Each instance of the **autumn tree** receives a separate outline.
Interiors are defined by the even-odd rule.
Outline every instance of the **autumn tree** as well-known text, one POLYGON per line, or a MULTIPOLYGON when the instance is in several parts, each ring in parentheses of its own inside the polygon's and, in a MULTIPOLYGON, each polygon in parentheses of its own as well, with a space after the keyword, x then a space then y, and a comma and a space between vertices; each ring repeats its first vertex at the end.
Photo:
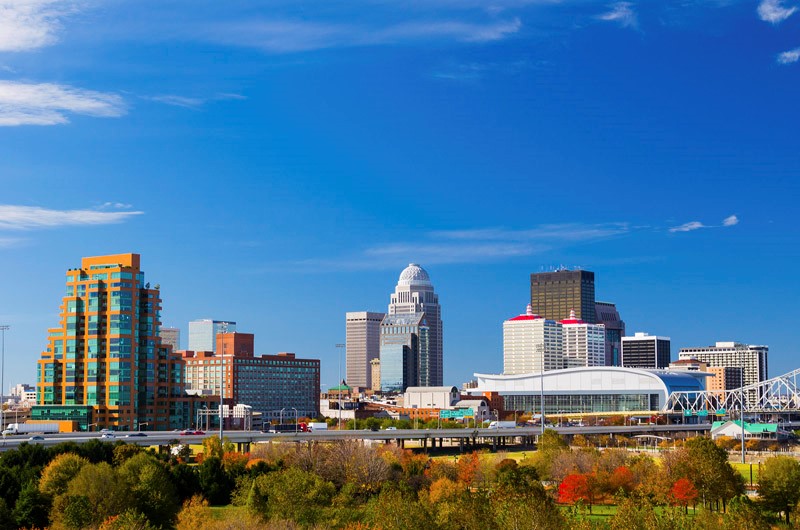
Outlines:
POLYGON ((688 478, 679 478, 673 485, 670 491, 670 498, 672 503, 676 505, 683 506, 685 513, 688 513, 688 508, 689 504, 695 505, 698 496, 698 492, 693 483, 688 478))
POLYGON ((73 453, 64 453, 55 457, 43 470, 38 485, 41 492, 48 496, 53 497, 64 493, 67 489, 68 483, 76 476, 83 466, 89 464, 88 460, 73 453))
POLYGON ((565 504, 573 504, 577 502, 587 502, 591 499, 590 484, 587 474, 570 474, 565 477, 560 484, 558 490, 558 502, 565 504))
POLYGON ((800 499, 800 464, 794 458, 786 456, 777 456, 767 459, 764 463, 759 475, 759 497, 764 506, 768 509, 779 513, 784 512, 786 524, 790 525, 790 513, 800 499))
POLYGON ((207 501, 197 494, 191 498, 185 501, 180 511, 177 516, 176 530, 210 530, 213 525, 213 515, 207 501))

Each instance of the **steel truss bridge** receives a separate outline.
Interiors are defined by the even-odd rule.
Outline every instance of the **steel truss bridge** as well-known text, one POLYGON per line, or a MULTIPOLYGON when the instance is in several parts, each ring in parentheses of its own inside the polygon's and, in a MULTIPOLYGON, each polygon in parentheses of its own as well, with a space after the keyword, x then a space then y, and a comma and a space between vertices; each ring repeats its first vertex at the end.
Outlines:
POLYGON ((687 416, 692 415, 700 416, 729 414, 733 412, 745 413, 800 414, 800 368, 793 371, 758 383, 724 391, 688 391, 674 392, 669 395, 662 413, 682 413, 687 416))

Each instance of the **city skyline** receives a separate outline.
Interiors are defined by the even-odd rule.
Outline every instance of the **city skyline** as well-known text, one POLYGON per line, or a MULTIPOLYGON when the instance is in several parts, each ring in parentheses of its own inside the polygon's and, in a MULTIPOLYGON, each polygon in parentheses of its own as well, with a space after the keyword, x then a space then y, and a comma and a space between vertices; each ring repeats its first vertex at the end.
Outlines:
POLYGON ((384 311, 386 293, 408 262, 420 263, 434 277, 446 328, 444 384, 459 384, 474 374, 502 371, 502 323, 530 301, 530 274, 577 265, 596 274, 596 300, 614 302, 631 335, 640 330, 672 338, 673 351, 729 341, 770 345, 770 376, 797 369, 792 302, 800 293, 793 276, 799 240, 793 214, 800 186, 800 160, 797 156, 800 14, 782 1, 702 3, 671 5, 575 1, 413 2, 403 6, 274 1, 268 9, 235 0, 222 9, 214 2, 66 2, 64 10, 38 0, 0 23, 0 325, 5 325, 5 387, 36 381, 35 362, 47 345, 47 330, 58 318, 65 271, 82 257, 132 252, 142 255, 150 282, 161 285, 163 326, 187 330, 189 320, 227 317, 255 336, 257 353, 292 352, 322 361, 322 385, 335 385, 346 311, 384 311))

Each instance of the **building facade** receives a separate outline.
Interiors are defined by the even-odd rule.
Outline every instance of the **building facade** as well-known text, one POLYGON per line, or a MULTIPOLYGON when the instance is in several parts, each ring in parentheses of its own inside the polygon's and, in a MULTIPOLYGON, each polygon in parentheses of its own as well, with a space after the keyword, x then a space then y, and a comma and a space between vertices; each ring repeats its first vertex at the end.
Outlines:
POLYGON ((425 312, 406 314, 386 315, 381 324, 380 367, 380 383, 382 392, 395 393, 404 392, 408 386, 432 386, 421 384, 420 375, 420 368, 430 356, 430 329, 427 324, 425 312))
POLYGON ((506 320, 503 325, 504 375, 522 374, 552 370, 563 368, 563 334, 560 323, 546 319, 534 313, 529 304, 525 314, 506 320))
POLYGON ((373 384, 370 363, 380 357, 380 335, 381 323, 385 315, 384 313, 364 312, 346 312, 346 381, 353 386, 372 388, 373 384))
MULTIPOLYGON (((418 359, 418 373, 413 386, 442 386, 443 376, 443 326, 438 296, 435 292, 428 273, 420 266, 412 263, 401 273, 394 292, 391 296, 387 316, 414 315, 418 313, 424 313, 424 318, 428 329, 427 336, 428 347, 418 359)), ((381 377, 385 378, 385 371, 381 377)))
POLYGON ((320 378, 320 361, 316 359, 300 359, 293 353, 279 353, 275 355, 255 356, 253 352, 253 335, 244 333, 220 333, 217 338, 217 353, 186 351, 181 352, 186 364, 186 386, 189 390, 207 395, 222 395, 224 403, 229 406, 248 405, 254 411, 262 413, 265 420, 279 419, 284 408, 283 417, 294 414, 295 408, 299 417, 316 417, 319 413, 320 378))
POLYGON ((595 366, 604 366, 606 362, 606 339, 605 326, 601 324, 590 324, 577 318, 574 310, 570 313, 570 318, 560 321, 563 338, 563 354, 564 368, 595 366))
POLYGON ((189 321, 189 337, 187 350, 196 351, 209 351, 214 352, 216 347, 216 338, 219 333, 236 332, 236 322, 228 321, 220 321, 208 319, 189 321))
POLYGON ((621 366, 621 339, 625 334, 625 323, 622 319, 614 303, 604 302, 595 301, 596 322, 604 324, 605 328, 605 366, 621 366))
POLYGON ((588 323, 596 323, 595 294, 595 281, 593 272, 581 270, 559 270, 554 272, 534 273, 530 275, 531 299, 531 305, 534 313, 547 319, 557 321, 569 318, 570 311, 574 309, 578 318, 588 323))
POLYGON ((477 386, 466 391, 475 396, 484 396, 488 393, 497 393, 503 401, 503 409, 537 414, 542 411, 542 396, 544 396, 544 415, 584 413, 648 413, 660 411, 664 408, 670 393, 678 391, 703 391, 705 375, 699 372, 635 369, 620 367, 583 367, 528 374, 512 375, 475 374, 477 386))
POLYGON ((37 365, 37 404, 31 412, 32 420, 76 420, 79 430, 88 430, 90 425, 118 430, 137 430, 144 426, 151 430, 165 430, 182 427, 184 421, 183 384, 183 364, 181 358, 161 342, 159 334, 161 302, 158 285, 154 289, 145 281, 138 254, 119 254, 83 258, 79 268, 68 270, 66 276, 66 295, 62 300, 59 325, 48 330, 48 345, 37 365))
POLYGON ((381 388, 381 375, 380 358, 377 358, 370 361, 371 383, 371 390, 375 392, 380 392, 381 388))
POLYGON ((670 339, 669 337, 652 336, 646 333, 640 332, 636 332, 633 337, 622 337, 622 354, 621 358, 622 366, 629 368, 656 369, 666 368, 670 363, 671 352, 670 339))
POLYGON ((171 346, 173 351, 177 351, 182 348, 180 348, 180 328, 162 327, 159 333, 159 335, 163 344, 171 346))
MULTIPOLYGON (((717 342, 714 346, 693 348, 682 348, 679 352, 679 359, 695 359, 707 363, 709 367, 731 367, 741 372, 743 385, 752 385, 768 379, 768 346, 762 345, 751 345, 735 342, 717 342)), ((752 390, 750 399, 756 399, 756 392, 752 390)))

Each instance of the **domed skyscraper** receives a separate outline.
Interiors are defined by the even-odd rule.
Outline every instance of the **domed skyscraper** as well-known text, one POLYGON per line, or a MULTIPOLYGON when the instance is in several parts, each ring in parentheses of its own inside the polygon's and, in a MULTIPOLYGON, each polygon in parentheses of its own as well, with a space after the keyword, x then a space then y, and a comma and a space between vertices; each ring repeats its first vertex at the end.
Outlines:
POLYGON ((407 374, 413 374, 404 386, 441 386, 443 382, 443 349, 441 309, 428 273, 420 265, 412 263, 402 271, 388 307, 388 315, 384 320, 385 326, 400 326, 400 329, 417 337, 409 337, 409 347, 415 351, 408 359, 416 365, 415 369, 408 370, 407 374), (416 325, 399 321, 412 316, 416 325), (426 328, 415 332, 414 328, 426 328))

